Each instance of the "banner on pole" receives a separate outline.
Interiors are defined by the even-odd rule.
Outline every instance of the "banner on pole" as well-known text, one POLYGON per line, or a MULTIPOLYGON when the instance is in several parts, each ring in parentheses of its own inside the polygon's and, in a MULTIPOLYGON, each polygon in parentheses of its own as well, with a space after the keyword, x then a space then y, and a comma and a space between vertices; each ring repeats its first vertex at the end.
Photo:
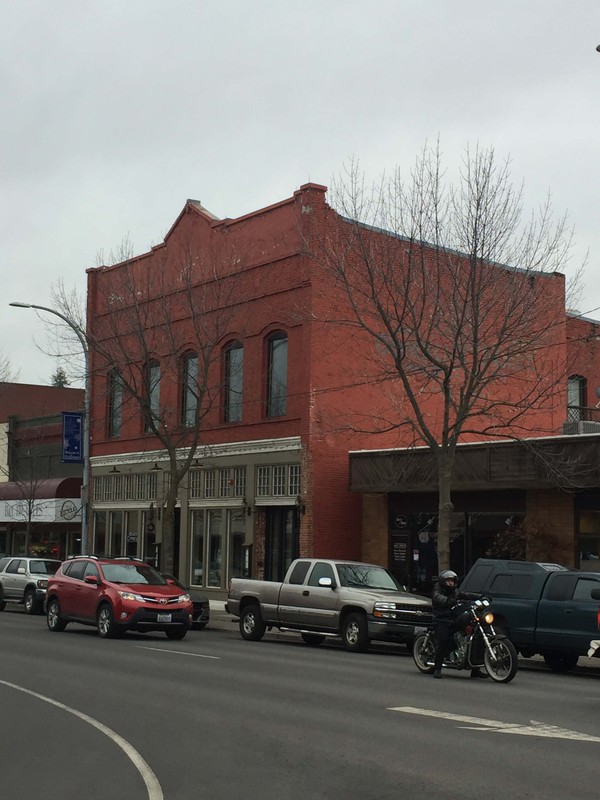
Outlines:
POLYGON ((62 463, 83 463, 83 413, 63 412, 62 459, 62 463))

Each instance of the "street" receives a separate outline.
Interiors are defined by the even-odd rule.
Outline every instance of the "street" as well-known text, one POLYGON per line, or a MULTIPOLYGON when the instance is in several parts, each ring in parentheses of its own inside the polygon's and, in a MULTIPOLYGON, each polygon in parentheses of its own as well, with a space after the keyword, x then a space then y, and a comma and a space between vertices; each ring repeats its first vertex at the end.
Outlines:
POLYGON ((81 797, 117 800, 222 800, 233 798, 303 800, 315 798, 368 800, 407 797, 482 799, 529 798, 589 798, 597 795, 600 730, 598 723, 600 671, 588 669, 564 676, 525 666, 509 686, 469 678, 468 672, 451 672, 440 682, 418 673, 406 649, 382 646, 364 655, 348 654, 337 643, 311 649, 293 635, 268 636, 260 643, 242 641, 234 625, 189 633, 185 640, 173 643, 160 634, 129 634, 118 640, 100 640, 93 629, 70 624, 64 633, 49 633, 44 618, 8 611, 0 615, 1 652, 0 687, 2 761, 0 792, 8 800, 40 796, 50 800, 74 800, 81 797))

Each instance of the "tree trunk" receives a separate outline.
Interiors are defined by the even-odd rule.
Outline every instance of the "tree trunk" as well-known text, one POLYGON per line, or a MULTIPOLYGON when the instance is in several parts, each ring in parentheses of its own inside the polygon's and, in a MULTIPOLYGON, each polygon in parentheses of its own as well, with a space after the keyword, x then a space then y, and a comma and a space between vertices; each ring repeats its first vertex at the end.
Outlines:
POLYGON ((450 567, 450 540, 451 518, 454 506, 451 497, 452 475, 452 467, 453 457, 450 453, 442 451, 438 457, 439 494, 438 499, 438 539, 437 543, 438 573, 450 567))

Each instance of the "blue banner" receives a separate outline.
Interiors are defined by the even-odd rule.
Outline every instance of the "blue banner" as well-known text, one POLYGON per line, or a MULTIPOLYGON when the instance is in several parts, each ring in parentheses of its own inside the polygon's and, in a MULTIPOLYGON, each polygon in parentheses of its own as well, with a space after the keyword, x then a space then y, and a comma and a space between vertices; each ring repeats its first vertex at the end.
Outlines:
POLYGON ((62 463, 83 463, 83 413, 79 413, 63 412, 62 459, 62 463))

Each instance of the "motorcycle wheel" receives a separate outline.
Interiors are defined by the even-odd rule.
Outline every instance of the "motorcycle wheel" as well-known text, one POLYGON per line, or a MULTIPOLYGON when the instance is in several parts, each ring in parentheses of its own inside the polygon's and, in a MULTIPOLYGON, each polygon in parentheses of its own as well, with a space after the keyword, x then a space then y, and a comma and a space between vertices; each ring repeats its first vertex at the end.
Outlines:
POLYGON ((518 659, 516 650, 513 644, 507 639, 501 638, 490 641, 491 652, 487 647, 484 653, 484 665, 491 679, 497 682, 504 683, 510 682, 516 675, 518 668, 518 659))
POLYGON ((431 634, 421 634, 414 639, 413 648, 413 658, 417 667, 422 673, 429 674, 433 673, 434 669, 434 664, 436 644, 435 637, 431 634))

